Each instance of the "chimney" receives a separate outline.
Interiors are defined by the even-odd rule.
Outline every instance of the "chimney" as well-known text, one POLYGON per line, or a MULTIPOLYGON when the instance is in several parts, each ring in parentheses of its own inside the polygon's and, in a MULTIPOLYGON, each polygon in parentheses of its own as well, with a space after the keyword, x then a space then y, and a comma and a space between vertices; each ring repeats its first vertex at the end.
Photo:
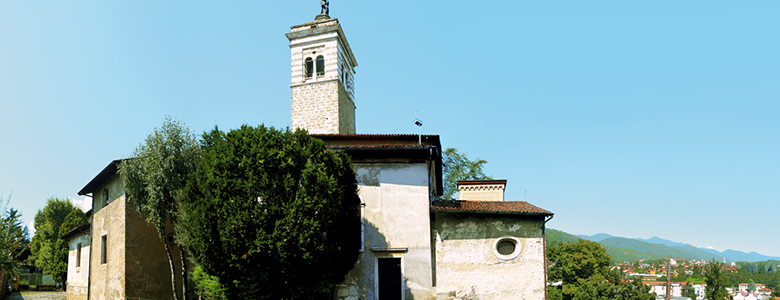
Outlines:
POLYGON ((458 200, 479 201, 504 201, 504 193, 507 181, 508 180, 486 180, 482 181, 457 181, 458 189, 458 200))

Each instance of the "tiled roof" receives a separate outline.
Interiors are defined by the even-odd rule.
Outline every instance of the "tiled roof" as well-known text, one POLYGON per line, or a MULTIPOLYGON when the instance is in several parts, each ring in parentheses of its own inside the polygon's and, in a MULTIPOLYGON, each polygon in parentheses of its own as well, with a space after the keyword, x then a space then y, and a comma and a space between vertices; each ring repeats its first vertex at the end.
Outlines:
POLYGON ((380 148, 405 148, 409 149, 416 148, 427 148, 432 146, 440 148, 440 141, 438 135, 423 135, 421 136, 409 134, 311 134, 312 137, 318 138, 323 140, 327 143, 329 147, 342 148, 373 149, 380 148))
POLYGON ((70 230, 63 235, 62 234, 61 239, 69 239, 69 238, 78 234, 86 231, 90 229, 91 225, 92 224, 86 223, 88 224, 83 224, 76 227, 70 230))
POLYGON ((433 202, 431 207, 432 211, 445 212, 472 213, 484 213, 507 214, 541 215, 548 216, 554 215, 553 213, 535 206, 524 201, 474 201, 452 200, 437 200, 433 202))

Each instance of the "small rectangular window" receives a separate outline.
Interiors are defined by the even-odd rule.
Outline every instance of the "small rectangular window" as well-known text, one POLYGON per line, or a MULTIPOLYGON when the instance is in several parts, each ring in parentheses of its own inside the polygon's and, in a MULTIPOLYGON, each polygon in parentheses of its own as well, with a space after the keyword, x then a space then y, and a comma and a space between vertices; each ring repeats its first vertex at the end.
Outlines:
POLYGON ((101 238, 101 264, 106 264, 107 262, 107 236, 105 235, 104 234, 101 238))
POLYGON ((105 189, 104 189, 103 206, 104 208, 109 202, 109 189, 107 188, 105 189))
POLYGON ((80 267, 81 257, 81 252, 82 244, 80 243, 77 244, 76 255, 76 267, 80 267))

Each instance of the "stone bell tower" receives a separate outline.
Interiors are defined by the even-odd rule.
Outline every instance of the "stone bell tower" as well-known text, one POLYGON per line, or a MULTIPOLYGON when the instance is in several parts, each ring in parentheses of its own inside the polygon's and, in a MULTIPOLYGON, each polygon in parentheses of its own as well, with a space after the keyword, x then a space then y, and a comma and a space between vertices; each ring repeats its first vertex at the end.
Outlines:
POLYGON ((292 128, 303 128, 314 134, 356 134, 355 117, 354 76, 357 63, 338 20, 327 15, 327 10, 323 9, 323 14, 318 15, 315 20, 291 27, 292 31, 286 35, 290 42, 291 54, 292 128))

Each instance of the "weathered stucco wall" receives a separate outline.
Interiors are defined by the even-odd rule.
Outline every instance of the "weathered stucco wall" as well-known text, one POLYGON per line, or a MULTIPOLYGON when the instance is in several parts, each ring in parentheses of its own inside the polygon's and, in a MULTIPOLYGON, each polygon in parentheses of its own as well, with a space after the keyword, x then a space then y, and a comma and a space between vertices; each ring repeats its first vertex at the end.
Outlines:
POLYGON ((88 296, 88 287, 89 265, 90 245, 91 239, 87 231, 70 239, 69 244, 68 262, 67 283, 67 299, 72 300, 86 300, 88 296), (77 265, 79 250, 79 244, 81 244, 80 261, 77 267, 77 265))
POLYGON ((93 214, 91 246, 92 244, 91 259, 91 281, 90 300, 122 299, 126 298, 125 291, 126 274, 125 263, 125 246, 126 202, 120 176, 115 176, 99 189, 100 194, 105 187, 109 187, 111 202, 103 208, 98 197, 93 198, 93 206, 96 210, 93 214), (107 244, 106 263, 101 263, 102 241, 102 236, 106 236, 107 244))
POLYGON ((428 166, 424 163, 380 163, 375 164, 354 164, 360 182, 359 194, 364 204, 364 249, 355 268, 347 277, 347 282, 338 293, 338 299, 377 299, 377 258, 401 258, 403 281, 403 295, 405 300, 427 300, 436 298, 435 289, 432 284, 432 266, 429 203, 428 166), (390 252, 385 248, 396 248, 390 252))
POLYGON ((543 233, 543 218, 531 216, 454 214, 436 213, 435 218, 436 240, 436 274, 439 299, 544 299, 546 282, 545 275, 543 233), (496 242, 501 238, 517 238, 520 253, 516 258, 506 260, 498 257, 494 250, 496 242))

